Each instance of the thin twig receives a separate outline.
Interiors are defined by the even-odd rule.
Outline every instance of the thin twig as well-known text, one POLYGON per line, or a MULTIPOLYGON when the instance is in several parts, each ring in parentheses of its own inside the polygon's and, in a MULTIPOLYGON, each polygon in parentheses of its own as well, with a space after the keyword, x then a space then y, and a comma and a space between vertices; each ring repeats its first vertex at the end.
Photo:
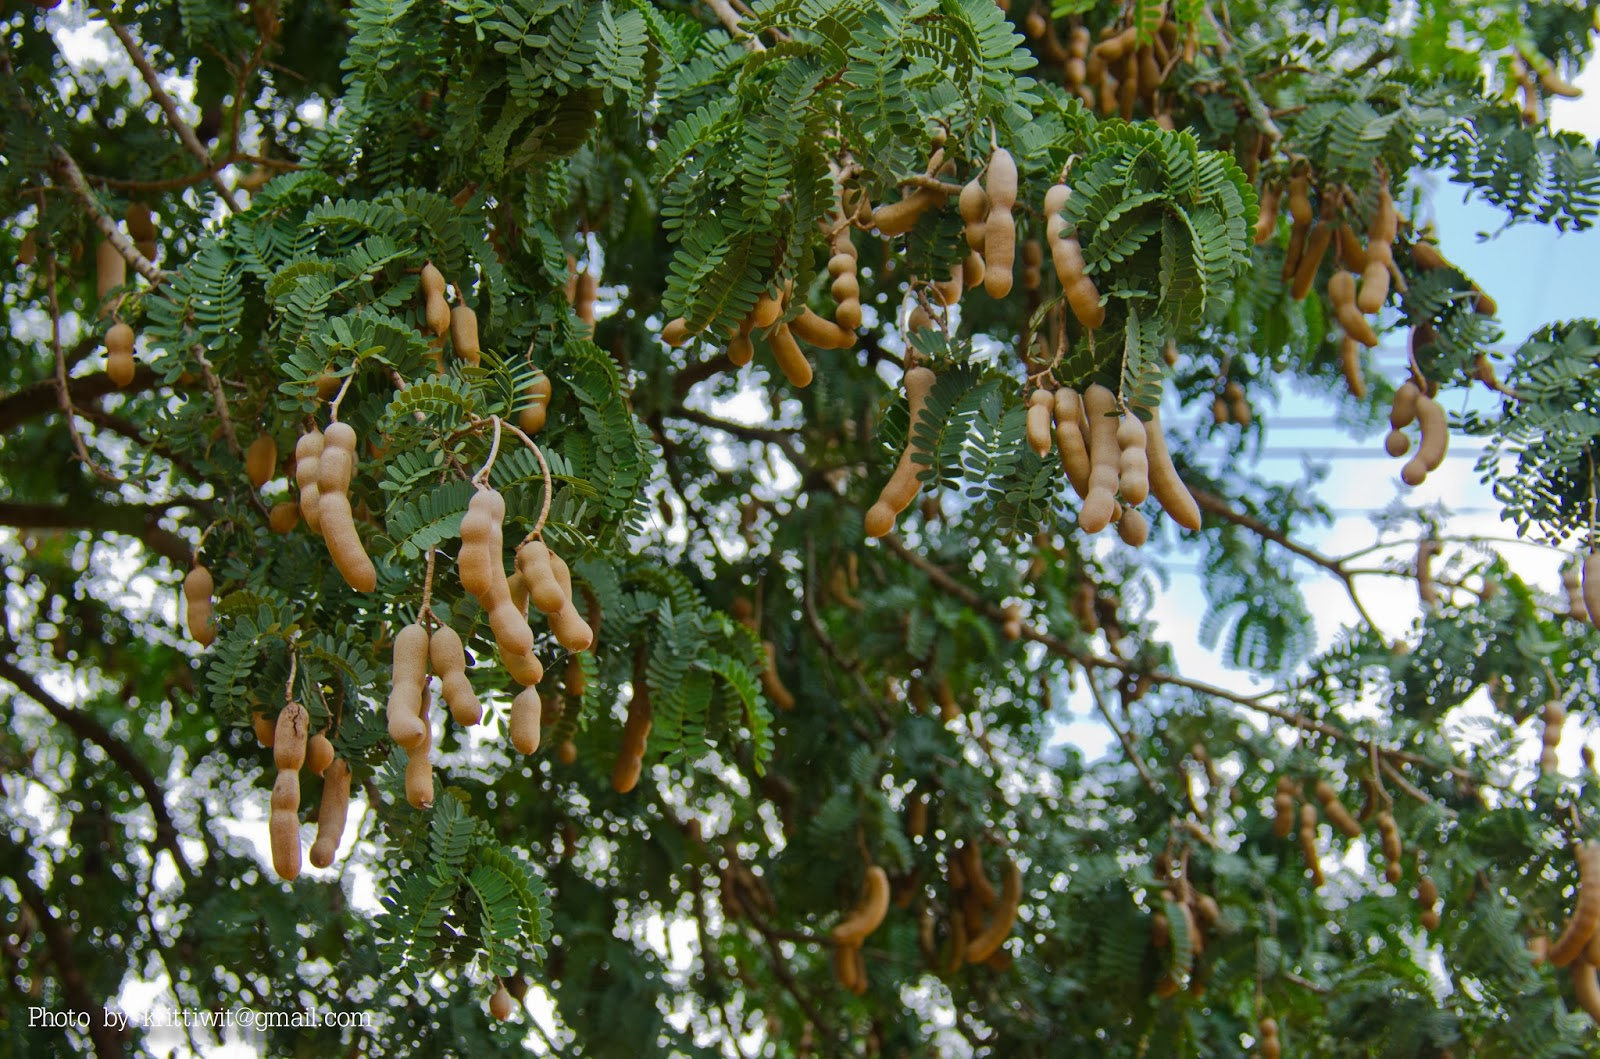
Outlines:
POLYGON ((731 36, 753 52, 762 52, 766 50, 762 42, 742 28, 739 16, 726 0, 707 0, 708 5, 716 15, 719 20, 728 30, 731 36))
POLYGON ((206 356, 204 347, 197 342, 191 350, 201 368, 202 375, 218 412, 220 428, 231 451, 237 456, 243 453, 234 429, 227 400, 218 377, 213 367, 206 356))
POLYGON ((493 425, 493 433, 491 445, 486 461, 482 468, 472 476, 471 481, 475 488, 482 489, 488 488, 488 477, 497 458, 501 435, 501 421, 498 415, 490 417, 493 425))
POLYGON ((1085 676, 1095 705, 1105 722, 1116 735, 1130 761, 1134 766, 1147 787, 1159 799, 1166 799, 1165 793, 1155 779, 1144 761, 1131 737, 1114 719, 1106 704, 1098 686, 1093 678, 1092 672, 1086 671, 1085 676))
POLYGON ((89 187, 81 170, 69 154, 60 146, 52 146, 52 155, 57 167, 65 177, 70 190, 74 193, 106 240, 130 265, 154 287, 159 287, 165 280, 167 274, 158 268, 136 248, 113 218, 102 209, 97 198, 89 187))
POLYGON ((529 538, 539 537, 546 523, 553 499, 553 479, 547 460, 541 449, 526 432, 509 423, 504 423, 503 427, 519 438, 533 451, 540 468, 543 486, 543 497, 540 511, 533 528, 528 535, 529 538))
POLYGON ((76 415, 70 394, 64 353, 61 341, 61 324, 59 302, 57 292, 57 261, 55 249, 51 244, 46 255, 47 280, 51 319, 51 345, 54 356, 58 399, 77 456, 95 475, 113 484, 121 484, 120 480, 92 459, 76 423, 76 415))

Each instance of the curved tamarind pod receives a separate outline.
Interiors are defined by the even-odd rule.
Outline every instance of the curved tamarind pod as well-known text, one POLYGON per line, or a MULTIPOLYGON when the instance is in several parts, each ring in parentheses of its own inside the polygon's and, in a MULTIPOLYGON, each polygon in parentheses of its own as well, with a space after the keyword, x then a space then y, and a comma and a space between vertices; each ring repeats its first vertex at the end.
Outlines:
POLYGON ((306 767, 315 775, 322 776, 335 757, 335 750, 333 745, 326 734, 320 732, 310 737, 307 744, 306 755, 306 767))
POLYGON ((1432 608, 1438 605, 1439 595, 1431 574, 1431 560, 1440 549, 1439 541, 1424 536, 1418 543, 1415 557, 1414 570, 1418 588, 1419 599, 1424 606, 1432 608))
POLYGON ((833 947, 833 968, 836 979, 842 988, 849 992, 855 993, 858 983, 858 970, 855 957, 859 950, 857 946, 835 943, 833 947))
POLYGON ((479 366, 481 359, 477 318, 474 310, 464 304, 458 304, 451 312, 451 331, 452 341, 456 354, 472 366, 479 366))
POLYGON ((612 782, 614 791, 624 794, 631 792, 636 786, 641 773, 643 760, 652 723, 652 707, 647 683, 637 669, 636 676, 618 755, 613 767, 612 782))
POLYGON ((891 531, 899 514, 905 510, 920 491, 919 468, 913 459, 913 440, 927 397, 937 380, 931 369, 919 366, 907 370, 904 377, 909 409, 906 446, 891 476, 882 489, 877 500, 866 513, 863 526, 868 537, 882 538, 891 531))
POLYGON ((552 385, 550 379, 542 372, 529 384, 528 395, 531 403, 519 411, 519 427, 530 436, 538 434, 545 426, 547 417, 548 403, 552 393, 552 385))
POLYGON ((285 500, 274 505, 268 511, 268 526, 271 532, 278 534, 286 534, 293 530, 300 520, 300 512, 298 502, 291 500, 285 500))
POLYGON ((124 388, 132 382, 135 372, 135 363, 133 354, 135 335, 131 327, 125 323, 116 322, 108 330, 105 337, 105 346, 107 361, 107 374, 118 388, 124 388))
POLYGON ((1092 52, 1094 57, 1104 63, 1109 64, 1122 60, 1137 45, 1137 28, 1131 25, 1094 45, 1092 52))
POLYGON ((986 291, 994 298, 1003 298, 1011 290, 1016 238, 1015 223, 1011 213, 1016 201, 1018 181, 1017 167, 1009 151, 998 147, 990 156, 985 189, 989 202, 989 211, 985 224, 984 254, 986 269, 984 282, 986 291))
POLYGON ((1023 273, 1023 288, 1028 291, 1035 291, 1039 288, 1041 280, 1041 268, 1043 257, 1042 248, 1036 239, 1029 239, 1024 241, 1022 245, 1023 273))
POLYGON ((319 462, 318 515, 323 536, 335 565, 348 584, 357 591, 370 592, 376 587, 376 571, 365 551, 355 527, 353 514, 347 493, 354 473, 356 437, 348 423, 331 423, 324 433, 324 446, 319 462))
POLYGON ((1338 250, 1339 261, 1344 269, 1359 273, 1365 270, 1368 263, 1368 253, 1357 235, 1348 223, 1342 223, 1337 230, 1338 250))
POLYGON ((434 803, 434 786, 431 759, 433 744, 432 728, 428 720, 429 707, 428 703, 429 695, 424 691, 421 718, 424 730, 424 739, 416 749, 410 750, 404 775, 404 784, 407 801, 414 808, 426 810, 434 803))
POLYGON ((1308 174, 1303 172, 1291 176, 1288 185, 1288 207, 1293 224, 1309 227, 1312 221, 1313 212, 1309 195, 1310 179, 1308 174))
POLYGON ((1337 321, 1347 334, 1369 348, 1375 347, 1378 343, 1377 335, 1356 304, 1356 278, 1352 273, 1341 269, 1334 272, 1328 280, 1327 291, 1337 321))
POLYGON ((798 388, 803 388, 809 385, 813 377, 812 367, 799 347, 787 324, 779 324, 768 337, 769 343, 778 366, 790 384, 798 388))
MULTIPOLYGON (((827 264, 827 269, 835 284, 843 277, 848 275, 854 280, 857 259, 852 246, 850 251, 835 252, 831 255, 827 264)), ((837 299, 842 296, 835 287, 834 295, 837 299)))
POLYGON ((769 640, 764 640, 763 646, 767 664, 761 676, 764 691, 778 708, 785 711, 792 709, 796 701, 793 695, 782 682, 777 670, 775 644, 769 640))
POLYGON ((1080 244, 1075 235, 1066 234, 1066 220, 1061 214, 1070 198, 1070 190, 1064 184, 1056 184, 1047 193, 1044 207, 1047 220, 1047 241, 1050 246, 1053 266, 1074 315, 1085 329, 1094 330, 1103 324, 1105 315, 1098 290, 1088 275, 1080 244))
POLYGON ((301 850, 297 810, 299 802, 299 779, 296 771, 279 771, 274 785, 269 820, 269 837, 274 870, 284 881, 291 881, 299 876, 301 868, 301 850))
POLYGON ((997 908, 993 917, 980 933, 968 940, 965 957, 968 963, 979 963, 989 959, 1009 935, 1014 926, 1021 897, 1022 873, 1016 862, 1008 858, 997 908))
POLYGON ((1118 463, 1119 473, 1119 494, 1128 505, 1139 505, 1148 496, 1150 487, 1147 451, 1147 435, 1145 424, 1132 414, 1125 414, 1117 426, 1116 439, 1120 450, 1118 463))
POLYGON ((1341 369, 1349 391, 1357 400, 1364 399, 1367 390, 1362 371, 1360 353, 1360 345, 1354 337, 1346 333, 1341 340, 1340 349, 1341 369))
POLYGON ((1055 441, 1063 468, 1075 492, 1082 498, 1087 494, 1091 464, 1081 425, 1082 403, 1078 393, 1070 387, 1061 387, 1055 393, 1054 403, 1055 441))
POLYGON ((454 629, 442 623, 431 635, 429 641, 429 653, 432 669, 440 677, 442 693, 456 723, 465 726, 475 725, 482 719, 482 707, 466 673, 467 666, 463 642, 454 629))
POLYGON ((1600 921, 1600 843, 1590 841, 1582 844, 1577 856, 1580 877, 1578 895, 1572 912, 1561 934, 1551 945, 1548 956, 1550 962, 1556 966, 1565 966, 1583 952, 1600 921))
POLYGON ((1421 433, 1421 438, 1416 452, 1402 469, 1401 476, 1403 481, 1412 486, 1420 485, 1429 472, 1438 468, 1444 460, 1448 444, 1448 428, 1445 410, 1442 405, 1425 395, 1418 395, 1416 413, 1421 433))
POLYGON ((251 719, 254 735, 262 747, 271 749, 275 740, 276 719, 259 713, 253 713, 251 719))
POLYGON ((872 865, 866 869, 863 895, 859 903, 830 933, 835 943, 858 947, 882 922, 889 904, 890 888, 886 872, 879 865, 872 865))
POLYGON ((1257 221, 1254 230, 1254 243, 1259 246, 1271 239, 1277 228, 1279 212, 1279 205, 1283 191, 1280 185, 1270 184, 1263 187, 1257 221))
POLYGON ((978 178, 974 177, 962 189, 958 197, 958 208, 964 223, 964 236, 970 251, 981 254, 985 248, 986 238, 985 224, 989 210, 988 196, 978 178))
POLYGON ((277 450, 275 441, 269 434, 263 433, 252 442, 246 451, 244 460, 248 478, 254 488, 260 489, 272 476, 277 463, 277 450))
POLYGON ((186 624, 191 638, 204 647, 209 646, 215 641, 217 633, 212 614, 213 610, 212 596, 214 581, 207 567, 197 563, 185 577, 182 590, 186 605, 186 624))
POLYGON ((550 616, 551 629, 557 640, 562 646, 572 651, 585 651, 593 644, 594 634, 588 623, 577 611, 572 601, 570 569, 562 558, 552 550, 547 552, 553 573, 562 588, 567 603, 550 616))
POLYGON ((500 654, 502 663, 508 674, 520 685, 525 687, 534 685, 540 682, 544 674, 544 666, 532 649, 521 654, 508 654, 502 650, 500 654))
POLYGON ((1043 457, 1052 448, 1051 427, 1051 416, 1054 404, 1054 396, 1050 390, 1038 387, 1029 394, 1025 429, 1027 444, 1038 456, 1043 457))
POLYGON ((1274 796, 1274 835, 1281 839, 1286 838, 1294 831, 1296 824, 1295 795, 1296 785, 1288 776, 1279 776, 1274 796))
POLYGON ((318 813, 318 828, 309 856, 311 864, 318 868, 326 868, 331 865, 341 840, 347 820, 350 797, 351 772, 348 763, 342 758, 334 758, 324 770, 324 785, 318 813))
POLYGON ((273 746, 275 766, 280 770, 297 771, 305 764, 307 748, 309 716, 305 708, 297 702, 290 701, 282 708, 276 721, 273 746))
POLYGON ((419 280, 421 289, 426 297, 443 296, 447 286, 446 281, 441 272, 430 261, 424 264, 420 272, 419 280))
POLYGON ((730 362, 737 367, 742 367, 752 361, 754 354, 754 347, 750 335, 750 321, 746 319, 729 343, 726 353, 730 362))
POLYGON ((295 451, 295 475, 300 497, 300 514, 312 532, 320 534, 320 489, 319 485, 320 469, 320 457, 324 447, 324 435, 314 428, 297 440, 295 451))
POLYGON ((1369 260, 1361 275, 1361 282, 1356 303, 1358 308, 1365 314, 1371 314, 1379 311, 1387 299, 1390 283, 1390 275, 1386 261, 1369 256, 1369 260))
POLYGON ((426 680, 429 636, 425 627, 418 623, 412 623, 401 629, 395 636, 393 647, 392 683, 386 709, 388 732, 393 741, 409 752, 417 750, 428 738, 428 729, 422 718, 423 694, 426 680))
POLYGON ((794 335, 809 344, 824 349, 848 349, 855 343, 854 333, 832 321, 820 316, 807 307, 803 309, 799 316, 788 322, 788 326, 794 335))
POLYGON ((520 568, 514 568, 507 581, 508 589, 513 604, 521 614, 526 615, 529 603, 529 590, 527 582, 520 568))
POLYGON ((981 253, 970 250, 960 267, 964 289, 971 289, 982 284, 986 273, 986 269, 981 253))
POLYGON ((429 294, 425 302, 425 319, 426 325, 436 338, 441 338, 450 331, 452 316, 449 304, 443 294, 429 294))
POLYGON ((1116 406, 1115 396, 1109 389, 1097 383, 1090 386, 1082 397, 1089 429, 1089 446, 1091 465, 1088 494, 1079 512, 1079 526, 1087 533, 1096 533, 1108 526, 1116 510, 1116 497, 1120 451, 1117 444, 1118 420, 1112 415, 1116 406))
POLYGON ((769 292, 763 291, 751 313, 750 318, 754 327, 763 329, 769 327, 779 319, 783 311, 783 301, 772 296, 769 292))
POLYGON ((1323 813, 1332 825, 1350 838, 1360 837, 1362 833, 1361 826, 1340 801, 1336 791, 1327 781, 1318 779, 1314 788, 1315 797, 1322 803, 1323 813))
POLYGON ((1296 266, 1291 287, 1291 297, 1297 301, 1304 300, 1310 291, 1333 237, 1333 228, 1331 222, 1325 219, 1316 223, 1307 238, 1304 250, 1296 266))
POLYGON ((1392 253, 1391 248, 1398 231, 1399 217, 1388 184, 1384 182, 1379 184, 1378 201, 1369 225, 1368 234, 1368 252, 1370 257, 1375 252, 1387 257, 1392 253))
POLYGON ((595 304, 598 293, 598 281, 592 270, 585 269, 576 276, 573 301, 575 312, 582 322, 592 327, 595 322, 595 304))
POLYGON ((1149 525, 1143 514, 1135 508, 1125 507, 1117 521, 1118 536, 1131 547, 1141 547, 1148 541, 1149 525))
POLYGON ((1600 628, 1600 554, 1592 551, 1584 557, 1581 570, 1582 598, 1588 619, 1600 628))
POLYGON ((1561 77, 1553 66, 1547 66, 1539 71, 1538 79, 1542 88, 1550 94, 1564 98, 1580 98, 1583 94, 1582 89, 1561 77))
POLYGON ((660 335, 663 342, 672 348, 679 348, 686 344, 692 336, 684 317, 678 317, 669 321, 664 327, 660 335))
POLYGON ((962 873, 966 883, 966 888, 972 891, 981 907, 985 909, 995 904, 998 897, 997 893, 987 877, 983 866, 981 849, 977 841, 962 843, 959 851, 962 861, 962 873))
POLYGON ((1585 960, 1574 963, 1571 971, 1574 996, 1580 1006, 1590 1017, 1593 1022, 1600 1023, 1600 982, 1597 978, 1596 966, 1591 962, 1585 960))
POLYGON ((1396 389, 1392 404, 1389 420, 1392 429, 1385 442, 1386 451, 1393 457, 1403 456, 1410 446, 1409 438, 1401 432, 1402 428, 1412 423, 1416 418, 1418 402, 1422 392, 1414 381, 1408 380, 1396 389))
POLYGON ((518 571, 526 582, 529 600, 543 613, 549 614, 560 610, 568 601, 567 596, 555 574, 548 548, 540 539, 524 541, 516 551, 516 562, 518 571))
POLYGON ((462 543, 457 558, 458 570, 463 589, 481 600, 492 594, 493 572, 497 556, 490 551, 504 517, 504 499, 495 489, 476 490, 461 521, 460 534, 462 543))
POLYGON ((108 240, 102 240, 97 244, 96 251, 97 279, 97 299, 103 301, 112 291, 126 284, 127 270, 127 261, 117 249, 108 240))
POLYGON ((883 237, 897 237, 911 230, 926 211, 943 205, 945 198, 943 193, 933 188, 917 187, 896 202, 878 206, 872 213, 872 224, 883 237))
POLYGON ((1197 503, 1183 482, 1172 462, 1157 408, 1151 410, 1151 418, 1145 423, 1146 437, 1146 454, 1151 493, 1155 496, 1163 509, 1179 526, 1197 532, 1201 526, 1201 516, 1197 503))
POLYGON ((512 702, 508 727, 508 733, 513 746, 521 754, 535 753, 540 745, 542 704, 537 688, 533 686, 526 686, 516 695, 512 702))
POLYGON ((1299 838, 1302 850, 1314 888, 1320 888, 1326 881, 1322 870, 1316 844, 1316 833, 1318 817, 1317 809, 1308 802, 1300 807, 1300 821, 1299 838))

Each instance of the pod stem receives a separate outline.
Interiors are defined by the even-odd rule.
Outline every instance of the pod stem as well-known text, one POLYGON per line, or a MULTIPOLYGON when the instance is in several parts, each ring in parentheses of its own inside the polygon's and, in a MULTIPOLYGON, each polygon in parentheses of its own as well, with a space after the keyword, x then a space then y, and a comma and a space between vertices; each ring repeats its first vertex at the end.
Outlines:
POLYGON ((434 548, 430 547, 426 556, 424 585, 418 615, 419 622, 432 618, 431 604, 436 552, 434 548))
POLYGON ((488 477, 497 458, 501 435, 501 419, 496 415, 490 417, 493 427, 493 432, 491 446, 485 464, 471 479, 472 484, 477 488, 482 489, 488 488, 488 477))
POLYGON ((339 408, 355 376, 355 371, 353 366, 351 373, 345 379, 330 405, 330 423, 338 422, 339 408))
POLYGON ((540 535, 547 520, 552 501, 553 485, 551 472, 546 458, 541 449, 528 434, 512 424, 507 423, 504 428, 510 431, 523 441, 533 452, 540 467, 543 487, 543 495, 540 512, 533 528, 527 536, 531 539, 540 535))
POLYGON ((294 689, 294 683, 297 672, 297 648, 292 638, 287 641, 289 660, 289 669, 285 687, 286 702, 291 702, 295 700, 294 689))

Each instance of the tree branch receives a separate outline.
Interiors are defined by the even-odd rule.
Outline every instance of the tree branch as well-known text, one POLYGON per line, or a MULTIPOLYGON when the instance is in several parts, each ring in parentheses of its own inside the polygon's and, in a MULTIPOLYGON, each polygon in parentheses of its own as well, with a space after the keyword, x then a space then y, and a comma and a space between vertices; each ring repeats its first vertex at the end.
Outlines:
POLYGON ((159 269, 136 248, 113 218, 102 209, 97 198, 89 186, 81 170, 65 149, 56 144, 51 150, 56 166, 66 179, 67 185, 83 206, 104 237, 130 265, 154 287, 159 287, 165 281, 166 273, 159 269))
POLYGON ((0 501, 0 524, 23 528, 75 530, 123 534, 136 537, 155 552, 167 558, 180 568, 187 569, 193 562, 193 550, 183 538, 159 526, 159 518, 169 507, 190 505, 190 500, 149 506, 77 504, 62 506, 23 502, 0 501))
MULTIPOLYGON (((0 398, 0 433, 7 432, 26 420, 58 410, 58 392, 56 378, 49 378, 36 381, 0 398)), ((136 364, 134 378, 126 388, 118 388, 105 372, 71 378, 67 388, 69 399, 74 406, 80 407, 113 392, 131 393, 151 388, 159 381, 153 370, 142 362, 136 364)))

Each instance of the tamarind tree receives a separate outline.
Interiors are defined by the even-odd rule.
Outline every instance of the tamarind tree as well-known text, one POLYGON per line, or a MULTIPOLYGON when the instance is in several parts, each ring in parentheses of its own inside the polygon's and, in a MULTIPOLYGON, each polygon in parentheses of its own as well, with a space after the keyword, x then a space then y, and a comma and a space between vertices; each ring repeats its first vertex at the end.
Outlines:
POLYGON ((1561 771, 1561 730, 1594 721, 1600 559, 1576 559, 1563 587, 1533 583, 1494 542, 1454 537, 1443 513, 1400 520, 1405 559, 1376 570, 1304 543, 1328 513, 1316 490, 1278 487, 1239 454, 1271 427, 1270 398, 1289 387, 1318 392, 1398 459, 1372 488, 1381 506, 1440 466, 1451 433, 1488 440, 1479 471, 1527 539, 1588 555, 1594 545, 1600 324, 1578 319, 1504 341, 1492 296, 1444 257, 1421 217, 1428 171, 1520 222, 1586 229, 1600 210, 1595 146, 1547 127, 1543 104, 1589 56, 1596 4, 1493 0, 1480 4, 864 0, 357 0, 11 5, 0 18, 0 284, 0 551, 6 571, 1 752, 4 1044, 14 1054, 152 1051, 155 1031, 99 1018, 130 984, 160 982, 174 1006, 361 1010, 366 1022, 263 1029, 268 1054, 484 1055, 536 1046, 568 1054, 1600 1055, 1600 852, 1593 767, 1561 771), (1210 637, 1239 679, 1205 681, 1177 670, 1152 600, 1172 556, 1201 563, 1210 637), (1396 642, 1372 620, 1361 592, 1383 576, 1416 577, 1424 617, 1396 642), (1317 643, 1299 572, 1348 587, 1354 618, 1328 646, 1317 643), (1101 759, 1055 742, 1069 705, 1098 709, 1118 743, 1101 759), (1386 378, 1369 352, 1381 342, 1410 349, 1407 372, 1386 378), (31 1006, 95 1017, 30 1027, 31 1006), (1493 412, 1452 413, 1486 386, 1493 412), (67 54, 91 29, 106 53, 67 54))

